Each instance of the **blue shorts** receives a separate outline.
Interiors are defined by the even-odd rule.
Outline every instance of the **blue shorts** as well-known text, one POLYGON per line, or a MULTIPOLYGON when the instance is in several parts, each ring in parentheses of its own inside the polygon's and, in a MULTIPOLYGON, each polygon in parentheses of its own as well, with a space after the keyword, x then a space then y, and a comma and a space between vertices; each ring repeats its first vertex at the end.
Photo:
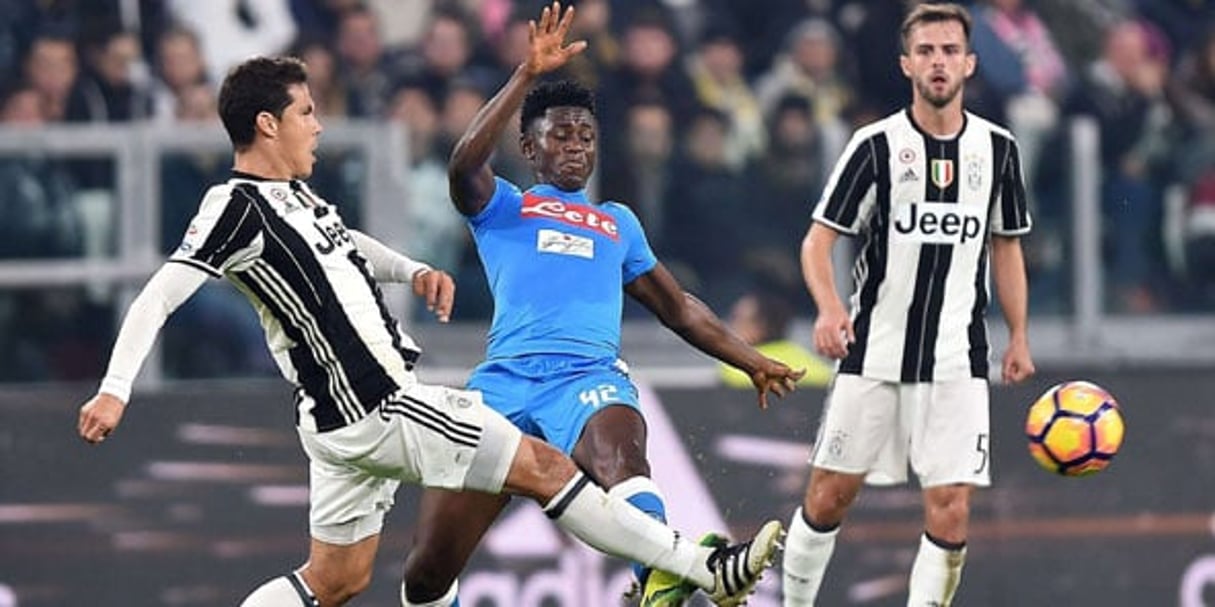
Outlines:
POLYGON ((540 438, 568 454, 572 451, 590 417, 607 405, 626 405, 640 411, 638 391, 630 379, 624 362, 614 358, 592 359, 537 355, 525 357, 484 361, 474 370, 466 387, 481 392, 486 405, 502 414, 525 433, 540 438))

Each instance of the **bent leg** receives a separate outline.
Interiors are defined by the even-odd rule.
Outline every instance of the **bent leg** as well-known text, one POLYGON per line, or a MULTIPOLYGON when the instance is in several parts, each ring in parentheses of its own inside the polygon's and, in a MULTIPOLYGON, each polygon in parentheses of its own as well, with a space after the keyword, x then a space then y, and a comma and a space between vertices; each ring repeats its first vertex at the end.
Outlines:
POLYGON ((495 495, 473 491, 457 492, 429 488, 422 493, 413 545, 405 561, 404 594, 409 604, 427 604, 444 597, 461 572, 483 536, 510 499, 505 495, 495 495))
POLYGON ((859 474, 847 474, 813 467, 802 505, 795 512, 788 526, 783 567, 784 606, 813 606, 832 553, 839 527, 859 492, 865 476, 859 474))
MULTIPOLYGON (((571 455, 576 463, 603 487, 609 488, 609 495, 622 499, 658 521, 666 523, 665 502, 657 486, 650 478, 650 468, 646 456, 646 425, 639 411, 627 405, 612 405, 599 410, 588 421, 571 455)), ((633 562, 633 571, 638 582, 644 585, 650 571, 639 563, 633 562)))
POLYGON ((925 531, 911 572, 908 605, 919 607, 929 605, 949 606, 959 585, 965 559, 969 517, 969 502, 973 487, 963 484, 927 487, 923 492, 925 512, 925 531))

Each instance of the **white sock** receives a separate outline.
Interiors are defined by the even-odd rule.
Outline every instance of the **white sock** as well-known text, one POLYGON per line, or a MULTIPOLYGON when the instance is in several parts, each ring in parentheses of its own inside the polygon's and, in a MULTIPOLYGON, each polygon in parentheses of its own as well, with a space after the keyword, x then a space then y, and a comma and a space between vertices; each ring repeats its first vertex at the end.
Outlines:
POLYGON ((319 603, 314 594, 308 587, 298 572, 285 576, 277 577, 267 582, 255 590, 242 601, 239 607, 319 607, 319 603))
POLYGON ((713 550, 682 538, 671 528, 657 521, 623 500, 610 497, 580 471, 544 508, 545 513, 560 526, 593 548, 612 555, 640 562, 647 566, 669 572, 694 583, 705 590, 712 590, 715 584, 713 574, 706 565, 707 559, 713 550))
POLYGON ((826 569, 833 552, 838 531, 838 527, 827 532, 819 532, 809 526, 804 518, 803 510, 800 506, 793 515, 789 525, 785 544, 782 573, 784 600, 783 605, 787 607, 808 607, 813 606, 826 569))
POLYGON ((921 538, 920 546, 911 571, 909 589, 908 607, 921 607, 930 606, 949 607, 959 585, 966 552, 965 546, 961 545, 954 549, 944 548, 924 533, 921 538))
POLYGON ((440 598, 430 602, 422 603, 413 603, 408 600, 404 582, 401 586, 401 603, 403 607, 452 607, 455 603, 458 596, 458 591, 459 581, 455 580, 445 594, 440 598))

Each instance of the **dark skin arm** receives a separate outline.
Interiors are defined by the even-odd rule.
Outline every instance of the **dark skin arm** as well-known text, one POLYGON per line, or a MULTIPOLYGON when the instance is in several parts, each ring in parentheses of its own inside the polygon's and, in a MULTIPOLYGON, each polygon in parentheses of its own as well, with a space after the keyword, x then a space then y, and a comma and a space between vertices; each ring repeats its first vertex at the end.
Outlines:
POLYGON ((488 163, 498 140, 522 105, 527 93, 540 75, 559 68, 575 55, 583 51, 587 45, 585 41, 577 41, 566 45, 564 41, 573 21, 574 9, 570 6, 562 17, 560 3, 554 2, 552 6, 544 8, 539 22, 529 21, 530 49, 528 59, 514 70, 510 79, 478 113, 453 150, 448 167, 449 193, 458 211, 467 216, 477 215, 493 195, 495 186, 493 173, 488 163))
POLYGON ((796 381, 804 375, 805 370, 793 370, 784 364, 766 357, 740 339, 701 301, 685 291, 663 264, 658 263, 653 269, 625 286, 625 292, 645 306, 667 327, 688 343, 706 354, 740 369, 749 374, 758 394, 759 406, 766 409, 768 392, 783 397, 794 389, 796 381))

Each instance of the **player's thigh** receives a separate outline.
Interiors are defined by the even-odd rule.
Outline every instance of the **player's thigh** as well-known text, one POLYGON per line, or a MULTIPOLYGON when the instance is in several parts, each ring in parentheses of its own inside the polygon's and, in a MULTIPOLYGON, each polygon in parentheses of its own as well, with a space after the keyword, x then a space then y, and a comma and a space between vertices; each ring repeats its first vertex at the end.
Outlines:
POLYGON ((911 463, 924 488, 958 483, 985 487, 990 484, 989 388, 985 379, 967 378, 927 385, 912 427, 911 446, 911 463))
POLYGON ((827 395, 811 458, 812 465, 818 468, 848 474, 862 474, 870 471, 878 459, 879 454, 898 426, 898 393, 896 384, 848 374, 839 374, 833 381, 827 395))
POLYGON ((623 407, 635 411, 639 420, 641 412, 638 390, 628 376, 608 362, 599 364, 558 375, 545 383, 542 389, 537 391, 532 414, 532 418, 539 427, 543 438, 566 454, 571 454, 582 437, 589 421, 600 412, 608 408, 623 407))
POLYGON ((379 416, 388 426, 381 445, 366 464, 389 474, 400 474, 403 480, 412 480, 427 487, 457 490, 473 490, 494 493, 500 492, 519 446, 522 433, 501 414, 483 405, 480 392, 423 384, 417 384, 390 397, 381 405, 379 416))

